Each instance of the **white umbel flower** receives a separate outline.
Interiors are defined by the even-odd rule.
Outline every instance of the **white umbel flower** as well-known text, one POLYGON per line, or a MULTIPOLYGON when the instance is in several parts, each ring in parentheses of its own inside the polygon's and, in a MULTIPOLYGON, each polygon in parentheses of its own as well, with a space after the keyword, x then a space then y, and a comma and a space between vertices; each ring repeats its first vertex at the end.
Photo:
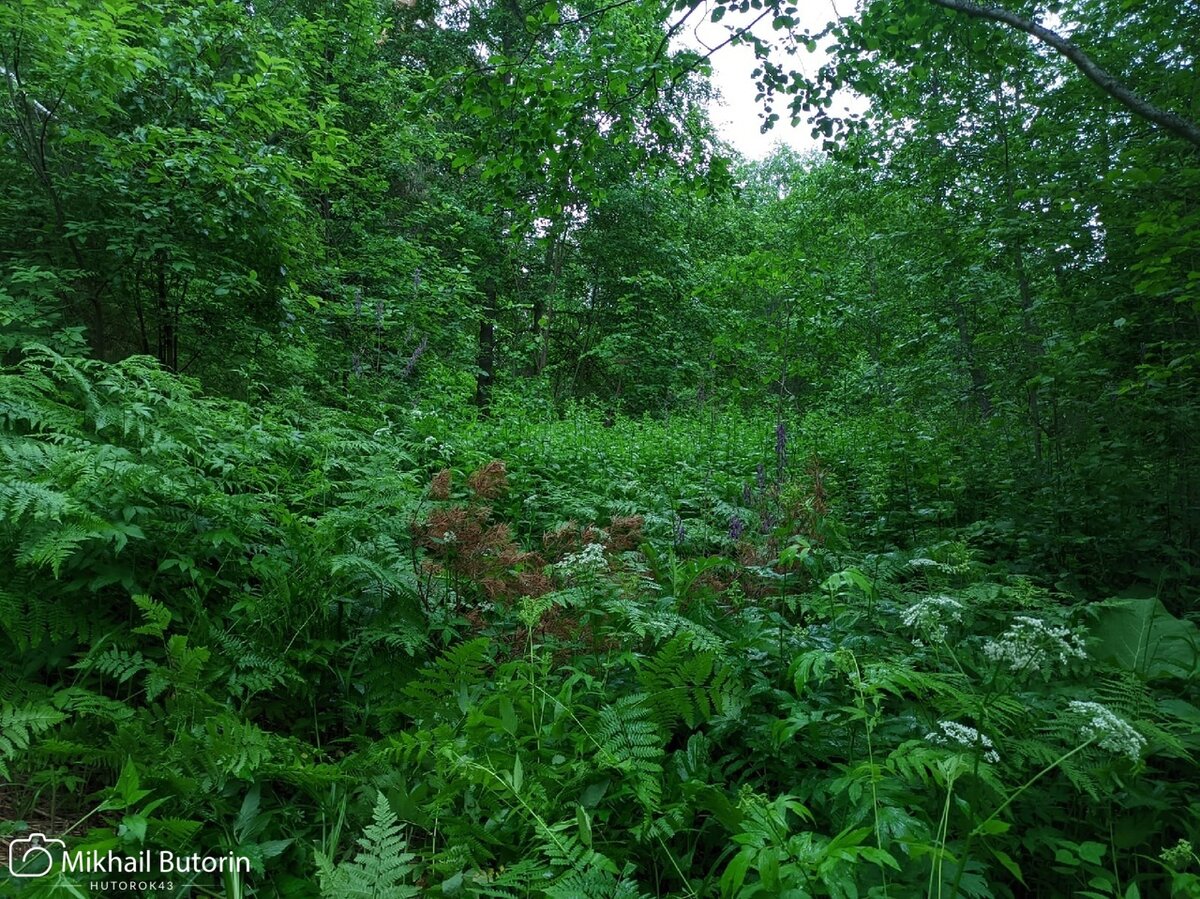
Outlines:
POLYGON ((946 638, 951 624, 961 623, 964 606, 957 600, 947 595, 938 595, 924 598, 906 609, 902 615, 902 621, 906 626, 920 630, 929 639, 935 642, 943 642, 946 638))
POLYGON ((940 732, 933 732, 926 734, 925 739, 935 745, 980 750, 985 761, 995 764, 1001 759, 991 740, 974 728, 954 721, 941 721, 939 724, 940 732))
POLYGON ((1017 616, 1010 628, 997 639, 985 641, 982 651, 990 660, 1007 665, 1014 672, 1038 671, 1048 675, 1057 665, 1066 666, 1072 659, 1086 659, 1083 637, 1067 628, 1048 624, 1043 620, 1027 616, 1017 616))
POLYGON ((1135 762, 1139 760, 1146 743, 1145 739, 1130 725, 1120 718, 1107 707, 1099 703, 1082 701, 1073 701, 1068 704, 1071 711, 1085 719, 1081 732, 1085 738, 1097 740, 1100 746, 1117 755, 1125 755, 1135 762))
POLYGON ((567 555, 556 567, 562 576, 569 579, 594 576, 606 569, 607 563, 604 557, 604 548, 602 544, 596 543, 589 543, 580 552, 567 555))

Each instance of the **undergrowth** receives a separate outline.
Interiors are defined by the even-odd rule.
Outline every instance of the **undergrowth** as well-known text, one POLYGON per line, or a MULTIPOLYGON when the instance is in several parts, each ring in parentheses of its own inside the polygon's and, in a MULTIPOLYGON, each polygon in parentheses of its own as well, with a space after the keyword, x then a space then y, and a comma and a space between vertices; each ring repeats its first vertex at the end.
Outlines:
MULTIPOLYGON (((567 438, 563 423, 510 432, 399 407, 368 415, 281 404, 266 411, 207 397, 142 358, 107 366, 36 348, 0 376, 0 770, 5 839, 45 832, 75 848, 133 854, 147 849, 246 857, 249 873, 177 875, 173 892, 189 896, 792 897, 1186 896, 1199 894, 1197 626, 1150 599, 1093 596, 1084 604, 989 557, 953 529, 919 530, 907 547, 855 548, 842 521, 853 481, 786 423, 739 422, 704 445, 689 439, 712 423, 589 425, 567 438)), ((2 882, 6 895, 104 895, 92 877, 61 872, 2 882)))

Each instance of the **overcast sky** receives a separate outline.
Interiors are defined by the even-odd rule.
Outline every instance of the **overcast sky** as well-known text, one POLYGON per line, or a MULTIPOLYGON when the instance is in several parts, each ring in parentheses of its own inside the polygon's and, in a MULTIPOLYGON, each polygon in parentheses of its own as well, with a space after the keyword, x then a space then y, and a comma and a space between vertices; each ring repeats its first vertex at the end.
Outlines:
MULTIPOLYGON (((820 141, 812 139, 810 126, 803 124, 795 128, 791 127, 786 109, 789 98, 776 98, 775 111, 781 116, 774 129, 761 135, 761 103, 755 103, 756 88, 751 74, 756 65, 753 50, 748 46, 724 46, 712 56, 713 73, 712 82, 723 97, 723 102, 711 104, 710 115, 721 136, 747 157, 761 159, 768 155, 775 145, 783 143, 799 150, 819 149, 820 141)), ((731 12, 716 24, 710 22, 711 8, 696 27, 690 20, 676 40, 679 45, 705 52, 729 38, 729 27, 743 27, 762 11, 752 9, 746 14, 731 12)), ((817 33, 836 17, 833 0, 796 0, 798 31, 809 30, 817 33)), ((812 53, 801 48, 794 57, 778 56, 786 67, 799 69, 807 74, 814 74, 827 58, 822 46, 812 53)), ((767 40, 780 33, 772 30, 769 16, 755 28, 755 32, 767 40)), ((849 12, 854 0, 841 0, 840 7, 849 12)), ((701 19, 699 10, 692 20, 701 19)))

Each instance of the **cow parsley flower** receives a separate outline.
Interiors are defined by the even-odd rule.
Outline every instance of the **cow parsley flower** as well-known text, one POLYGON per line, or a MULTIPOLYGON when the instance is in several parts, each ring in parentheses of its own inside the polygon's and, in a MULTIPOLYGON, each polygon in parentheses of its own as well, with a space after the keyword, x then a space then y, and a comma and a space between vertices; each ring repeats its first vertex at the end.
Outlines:
POLYGON ((1066 666, 1071 660, 1087 658, 1082 636, 1064 627, 1048 624, 1043 620, 1027 616, 1016 616, 1012 625, 998 639, 986 641, 983 646, 984 655, 995 662, 1005 664, 1014 672, 1035 670, 1048 675, 1056 664, 1066 666))
POLYGON ((1195 857, 1192 844, 1181 837, 1174 846, 1162 849, 1159 858, 1168 865, 1177 870, 1182 870, 1188 867, 1195 857))
POLYGON ((599 543, 589 543, 580 552, 567 555, 556 567, 560 574, 569 579, 587 578, 596 576, 608 566, 604 556, 604 546, 599 543))
POLYGON ((1105 706, 1096 702, 1071 701, 1068 709, 1087 720, 1081 730, 1082 735, 1088 740, 1096 740, 1101 747, 1115 754, 1128 756, 1134 762, 1139 760, 1146 743, 1145 739, 1130 725, 1105 706))
POLYGON ((966 749, 980 750, 985 761, 995 764, 1001 759, 991 740, 974 728, 954 721, 939 721, 940 732, 931 732, 925 735, 925 740, 936 745, 966 749))
POLYGON ((906 609, 902 615, 902 622, 908 627, 922 631, 933 642, 943 642, 946 638, 951 624, 961 623, 964 606, 957 600, 947 595, 939 595, 924 598, 906 609))
POLYGON ((929 569, 933 572, 945 574, 952 574, 957 573, 956 568, 946 563, 924 557, 909 560, 907 564, 908 568, 918 571, 925 569, 929 569))

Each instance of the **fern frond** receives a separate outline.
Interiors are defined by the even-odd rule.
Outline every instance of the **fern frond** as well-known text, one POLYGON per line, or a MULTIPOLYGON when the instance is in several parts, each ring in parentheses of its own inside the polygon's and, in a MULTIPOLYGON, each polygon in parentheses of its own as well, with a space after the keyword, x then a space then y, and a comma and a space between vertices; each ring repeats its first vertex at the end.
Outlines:
POLYGON ((151 670, 157 667, 154 663, 144 658, 140 651, 131 652, 114 646, 110 646, 100 652, 91 654, 71 667, 79 670, 98 673, 106 677, 116 678, 117 683, 124 683, 143 671, 151 670))
POLYGON ((133 601, 141 612, 145 623, 132 629, 132 633, 158 637, 162 637, 169 626, 172 618, 170 610, 162 603, 157 601, 146 595, 133 595, 133 601))
POLYGON ((653 710, 642 693, 623 697, 601 710, 593 735, 599 747, 595 758, 601 767, 619 770, 629 778, 636 796, 648 810, 657 807, 662 791, 662 760, 665 738, 653 721, 653 710))
POLYGON ((411 899, 420 895, 419 889, 409 884, 417 870, 413 862, 416 857, 406 851, 407 845, 396 817, 382 792, 377 796, 372 823, 366 827, 358 843, 360 850, 354 858, 336 865, 319 850, 315 853, 321 890, 323 899, 411 899))
POLYGON ((413 703, 411 714, 418 719, 422 716, 436 716, 447 713, 446 698, 482 685, 485 680, 485 672, 491 660, 491 641, 487 638, 478 638, 450 648, 423 668, 416 678, 404 687, 404 693, 413 703))
POLYGON ((723 712, 730 694, 736 686, 729 668, 721 662, 715 654, 707 651, 692 651, 689 638, 677 634, 651 658, 643 661, 638 667, 639 680, 647 696, 646 702, 653 708, 660 724, 668 728, 680 718, 691 730, 723 712))
POLYGON ((29 749, 33 738, 65 720, 67 716, 60 710, 47 705, 17 706, 5 702, 0 708, 0 776, 9 777, 8 763, 21 753, 29 749))

